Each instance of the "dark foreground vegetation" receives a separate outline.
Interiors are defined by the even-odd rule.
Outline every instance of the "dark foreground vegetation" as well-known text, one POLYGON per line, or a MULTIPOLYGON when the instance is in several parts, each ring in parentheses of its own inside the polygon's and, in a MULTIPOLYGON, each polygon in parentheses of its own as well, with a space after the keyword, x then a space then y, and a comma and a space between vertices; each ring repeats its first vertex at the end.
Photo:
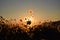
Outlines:
POLYGON ((8 28, 11 27, 5 23, 6 20, 6 22, 8 21, 3 18, 4 17, 0 17, 0 40, 60 40, 60 21, 50 22, 45 22, 40 25, 36 25, 34 27, 36 26, 36 28, 30 28, 29 30, 31 31, 28 32, 22 31, 19 26, 20 25, 13 26, 12 28, 8 28))

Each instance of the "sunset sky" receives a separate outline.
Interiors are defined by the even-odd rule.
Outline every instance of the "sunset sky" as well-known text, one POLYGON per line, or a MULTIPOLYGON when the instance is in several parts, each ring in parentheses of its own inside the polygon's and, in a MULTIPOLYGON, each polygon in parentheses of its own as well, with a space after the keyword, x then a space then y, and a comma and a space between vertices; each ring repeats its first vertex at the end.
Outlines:
POLYGON ((49 20, 47 19, 52 20, 60 20, 60 0, 0 0, 0 16, 2 16, 6 18, 18 18, 22 16, 23 14, 24 16, 28 14, 27 10, 28 11, 30 9, 34 10, 33 11, 33 15, 37 16, 40 20, 49 20))

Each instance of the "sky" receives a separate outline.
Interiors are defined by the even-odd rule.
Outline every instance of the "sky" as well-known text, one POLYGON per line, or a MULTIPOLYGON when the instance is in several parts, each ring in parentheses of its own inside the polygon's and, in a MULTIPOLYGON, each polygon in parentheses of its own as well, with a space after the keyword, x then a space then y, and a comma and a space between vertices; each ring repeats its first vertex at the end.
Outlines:
POLYGON ((25 16, 29 13, 27 11, 30 9, 34 10, 33 11, 33 15, 38 16, 36 17, 40 19, 38 20, 60 20, 60 0, 0 0, 0 16, 2 16, 6 18, 16 18, 14 19, 21 17, 22 15, 25 16))

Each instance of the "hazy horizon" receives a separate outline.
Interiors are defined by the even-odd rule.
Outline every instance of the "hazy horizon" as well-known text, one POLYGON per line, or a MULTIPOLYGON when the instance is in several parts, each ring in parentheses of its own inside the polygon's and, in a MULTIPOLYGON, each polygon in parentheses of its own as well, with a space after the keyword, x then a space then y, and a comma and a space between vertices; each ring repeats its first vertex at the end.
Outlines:
POLYGON ((27 11, 30 9, 34 10, 33 11, 33 15, 38 16, 36 17, 40 19, 38 20, 60 20, 60 0, 0 0, 0 16, 2 16, 6 18, 14 18, 14 19, 18 18, 22 16, 28 15, 27 11))

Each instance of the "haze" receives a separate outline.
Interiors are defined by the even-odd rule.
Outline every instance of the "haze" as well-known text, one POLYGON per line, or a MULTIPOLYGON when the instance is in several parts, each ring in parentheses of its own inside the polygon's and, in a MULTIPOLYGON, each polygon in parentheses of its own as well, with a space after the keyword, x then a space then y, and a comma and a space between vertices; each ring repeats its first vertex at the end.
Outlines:
POLYGON ((27 15, 27 11, 30 9, 32 9, 34 13, 32 14, 38 17, 36 18, 39 18, 39 20, 60 20, 60 0, 0 0, 0 16, 2 16, 6 18, 18 18, 22 16, 23 15, 27 15))

